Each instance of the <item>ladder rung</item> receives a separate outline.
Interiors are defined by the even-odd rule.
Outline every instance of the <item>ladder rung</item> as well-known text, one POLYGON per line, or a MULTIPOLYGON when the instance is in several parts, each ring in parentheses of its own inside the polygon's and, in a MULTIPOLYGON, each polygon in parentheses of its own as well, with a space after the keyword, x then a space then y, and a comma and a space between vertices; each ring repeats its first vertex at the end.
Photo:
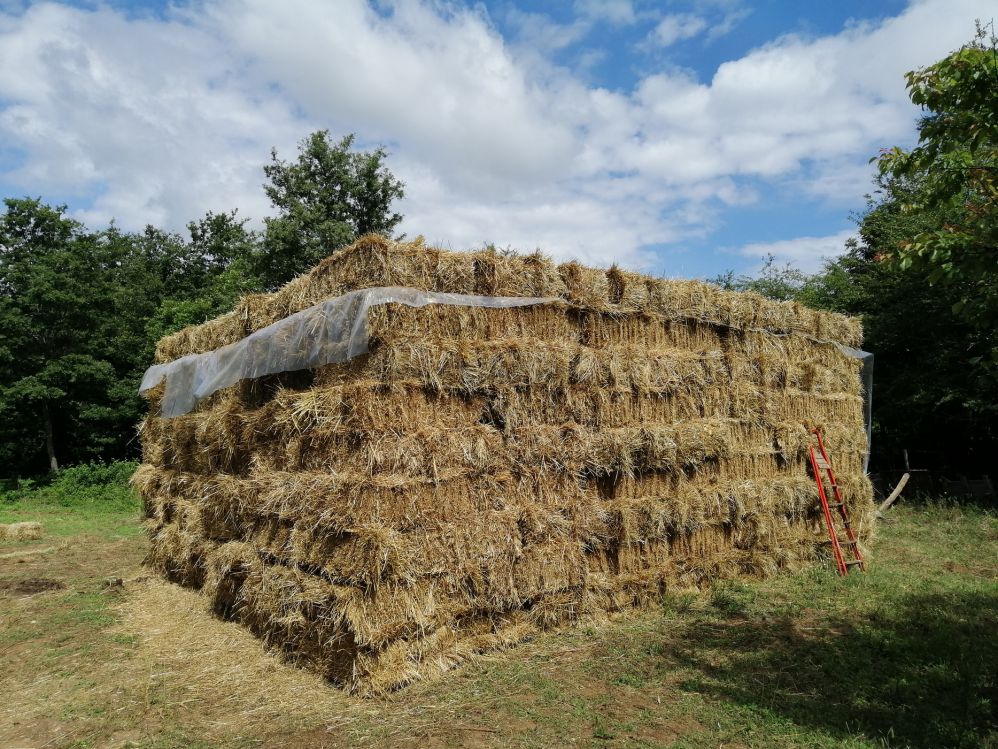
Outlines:
POLYGON ((844 507, 846 503, 842 502, 835 502, 833 503, 829 503, 829 507, 832 508, 844 507))
POLYGON ((854 566, 860 566, 863 564, 862 560, 855 560, 851 561, 846 561, 845 563, 847 567, 854 566))
POLYGON ((819 469, 826 470, 830 470, 830 465, 824 458, 819 455, 815 455, 815 461, 819 469))

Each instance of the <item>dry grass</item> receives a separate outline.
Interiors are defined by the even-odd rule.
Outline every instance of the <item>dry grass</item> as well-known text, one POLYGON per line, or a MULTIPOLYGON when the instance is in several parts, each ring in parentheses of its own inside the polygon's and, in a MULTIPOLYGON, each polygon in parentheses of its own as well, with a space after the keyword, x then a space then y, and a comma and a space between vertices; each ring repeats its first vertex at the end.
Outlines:
POLYGON ((120 607, 120 619, 112 633, 130 638, 134 646, 134 655, 116 676, 124 683, 168 682, 169 699, 164 708, 181 710, 187 717, 188 728, 208 741, 231 735, 267 736, 277 724, 287 733, 318 725, 333 728, 351 721, 347 714, 355 700, 332 688, 315 673, 287 666, 278 656, 265 650, 250 631, 207 615, 198 594, 154 578, 129 583, 129 600, 120 607), (211 704, 211 715, 198 725, 199 705, 211 704))

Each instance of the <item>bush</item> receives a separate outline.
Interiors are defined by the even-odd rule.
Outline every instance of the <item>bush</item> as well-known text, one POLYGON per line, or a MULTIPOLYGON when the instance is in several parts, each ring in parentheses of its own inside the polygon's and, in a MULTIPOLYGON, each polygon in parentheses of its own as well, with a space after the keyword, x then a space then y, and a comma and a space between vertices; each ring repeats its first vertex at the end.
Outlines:
POLYGON ((26 500, 69 506, 84 504, 100 504, 119 507, 129 507, 137 505, 138 499, 128 483, 137 466, 136 462, 124 461, 107 463, 90 463, 69 467, 38 480, 22 480, 15 485, 0 486, 0 501, 9 503, 26 500))

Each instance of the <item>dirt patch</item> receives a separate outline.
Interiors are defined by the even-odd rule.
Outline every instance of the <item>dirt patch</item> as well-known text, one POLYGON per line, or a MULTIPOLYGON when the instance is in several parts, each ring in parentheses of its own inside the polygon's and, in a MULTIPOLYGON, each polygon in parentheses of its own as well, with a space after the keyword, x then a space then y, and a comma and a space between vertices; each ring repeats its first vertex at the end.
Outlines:
POLYGON ((16 594, 27 595, 63 589, 67 586, 61 581, 45 578, 29 578, 24 580, 0 582, 0 590, 8 590, 16 594))
POLYGON ((956 563, 952 561, 947 561, 944 565, 944 569, 952 573, 963 575, 972 575, 982 577, 995 577, 995 570, 991 568, 975 566, 974 567, 956 563))

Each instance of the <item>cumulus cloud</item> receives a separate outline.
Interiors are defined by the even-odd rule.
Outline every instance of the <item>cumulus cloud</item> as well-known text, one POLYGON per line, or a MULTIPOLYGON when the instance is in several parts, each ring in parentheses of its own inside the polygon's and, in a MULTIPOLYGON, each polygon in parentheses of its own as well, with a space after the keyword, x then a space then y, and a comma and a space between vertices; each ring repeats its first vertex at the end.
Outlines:
POLYGON ((855 231, 845 230, 832 235, 816 237, 806 236, 772 242, 762 242, 746 244, 739 249, 739 255, 756 260, 764 260, 771 256, 780 262, 788 262, 806 272, 814 272, 820 270, 825 261, 843 255, 846 251, 846 242, 855 236, 855 231))
MULTIPOLYGON (((922 0, 883 22, 856 24, 825 37, 784 36, 721 65, 709 80, 673 68, 651 69, 627 89, 607 90, 541 54, 577 43, 596 20, 622 26, 650 22, 629 2, 577 3, 578 17, 565 25, 511 10, 516 41, 505 40, 483 8, 406 0, 372 6, 361 0, 344 0, 332 5, 307 0, 207 0, 170 9, 163 18, 129 16, 107 6, 85 9, 59 4, 37 4, 17 13, 0 13, 0 141, 19 158, 0 162, 0 181, 33 194, 77 195, 82 218, 96 225, 115 217, 123 227, 139 228, 148 222, 174 229, 208 209, 238 208, 258 219, 267 212, 260 169, 272 145, 289 158, 297 139, 322 126, 338 134, 356 131, 364 145, 385 144, 392 155, 389 166, 408 183, 403 230, 460 247, 491 241, 597 262, 654 265, 661 247, 709 234, 727 206, 752 203, 759 180, 811 200, 856 199, 869 189, 867 159, 879 147, 910 139, 916 113, 904 92, 903 71, 934 61, 969 38, 970 20, 988 10, 985 0, 922 0)), ((663 39, 713 33, 697 19, 736 16, 743 7, 713 0, 689 15, 669 15, 663 39)), ((778 248, 781 255, 809 262, 819 241, 809 237, 778 248)), ((775 250, 748 244, 756 254, 775 250)))
POLYGON ((0 139, 23 152, 23 158, 2 177, 30 194, 96 195, 90 206, 78 212, 79 217, 102 225, 114 216, 124 226, 140 227, 150 223, 176 228, 208 209, 222 210, 235 206, 260 216, 267 204, 260 188, 260 164, 271 144, 290 148, 308 125, 293 115, 293 103, 278 94, 256 97, 232 80, 231 61, 217 35, 173 21, 128 20, 108 8, 86 11, 58 5, 35 5, 18 17, 0 19, 0 98, 9 101, 0 111, 0 139))

